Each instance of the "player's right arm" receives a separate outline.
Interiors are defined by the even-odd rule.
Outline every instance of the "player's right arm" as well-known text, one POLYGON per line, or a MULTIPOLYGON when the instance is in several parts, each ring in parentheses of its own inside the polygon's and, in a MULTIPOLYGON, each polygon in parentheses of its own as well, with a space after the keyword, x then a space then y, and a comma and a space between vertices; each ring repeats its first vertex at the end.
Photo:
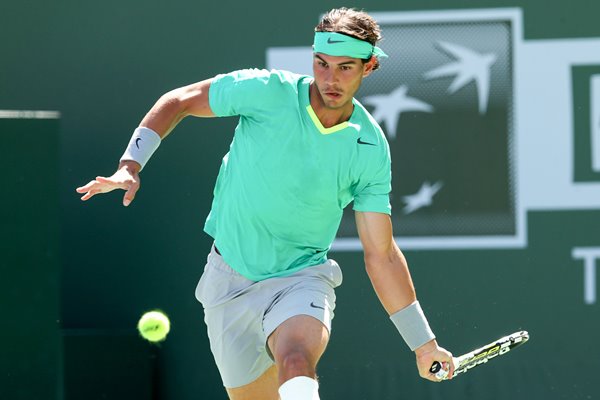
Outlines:
MULTIPOLYGON (((175 128, 177 124, 187 116, 206 117, 214 117, 215 115, 209 105, 209 91, 212 79, 208 79, 190 85, 173 90, 163 95, 148 112, 142 120, 139 126, 150 129, 156 133, 162 140, 175 128)), ((123 205, 128 206, 134 198, 140 187, 140 180, 139 173, 142 167, 138 162, 131 160, 121 160, 116 172, 111 177, 98 177, 87 184, 76 189, 78 193, 83 194, 81 199, 85 201, 97 194, 108 193, 118 188, 126 191, 123 200, 123 205)))
POLYGON ((142 120, 140 126, 148 127, 156 132, 163 139, 169 134, 182 119, 188 116, 205 117, 216 117, 209 105, 209 90, 212 79, 208 79, 194 84, 173 90, 163 95, 150 110, 142 120))

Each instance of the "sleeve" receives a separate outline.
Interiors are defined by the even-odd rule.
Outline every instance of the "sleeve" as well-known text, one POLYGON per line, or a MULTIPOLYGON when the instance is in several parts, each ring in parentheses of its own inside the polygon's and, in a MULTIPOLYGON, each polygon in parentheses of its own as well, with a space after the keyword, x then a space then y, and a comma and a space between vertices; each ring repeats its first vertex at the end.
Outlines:
POLYGON ((238 115, 250 117, 267 112, 271 104, 276 104, 277 99, 281 98, 282 82, 276 71, 271 71, 255 69, 246 69, 218 75, 213 79, 209 91, 209 102, 211 109, 215 115, 222 117, 238 115))
POLYGON ((363 212, 376 212, 391 215, 390 193, 391 191, 391 159, 388 145, 386 147, 387 151, 383 154, 378 162, 374 162, 375 167, 368 171, 364 180, 358 186, 354 196, 353 210, 363 212))

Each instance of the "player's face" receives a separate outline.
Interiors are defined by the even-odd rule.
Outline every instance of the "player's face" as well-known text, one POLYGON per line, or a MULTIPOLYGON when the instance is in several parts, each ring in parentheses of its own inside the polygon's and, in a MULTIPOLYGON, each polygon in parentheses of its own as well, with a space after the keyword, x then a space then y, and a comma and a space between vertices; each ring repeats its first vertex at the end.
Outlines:
POLYGON ((363 63, 362 59, 339 56, 331 56, 320 53, 315 53, 313 60, 313 69, 316 87, 325 107, 332 109, 338 109, 352 105, 351 101, 354 95, 358 90, 362 82, 362 79, 370 74, 374 63, 373 59, 367 63, 363 63))

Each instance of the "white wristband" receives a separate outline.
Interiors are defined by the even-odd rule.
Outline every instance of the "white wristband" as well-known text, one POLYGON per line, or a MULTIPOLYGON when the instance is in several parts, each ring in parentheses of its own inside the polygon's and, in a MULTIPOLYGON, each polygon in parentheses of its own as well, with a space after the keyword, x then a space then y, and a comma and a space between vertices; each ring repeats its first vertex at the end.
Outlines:
POLYGON ((141 165, 140 171, 142 170, 152 155, 160 145, 161 141, 161 137, 156 132, 149 128, 145 127, 137 127, 135 130, 123 155, 119 161, 131 160, 135 161, 141 165))
POLYGON ((418 301, 416 301, 405 308, 391 315, 390 318, 396 327, 411 350, 412 351, 432 340, 436 338, 430 327, 418 301))

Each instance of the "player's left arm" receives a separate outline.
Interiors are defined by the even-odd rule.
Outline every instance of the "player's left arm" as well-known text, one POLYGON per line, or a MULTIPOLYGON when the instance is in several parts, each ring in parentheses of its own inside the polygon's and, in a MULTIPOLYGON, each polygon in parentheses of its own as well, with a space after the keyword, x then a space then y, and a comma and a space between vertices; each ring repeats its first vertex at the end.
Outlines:
MULTIPOLYGON (((367 272, 378 298, 389 315, 393 315, 399 311, 405 309, 416 301, 416 295, 406 259, 394 240, 391 219, 387 214, 372 212, 357 212, 355 214, 357 228, 364 252, 364 259, 367 272)), ((434 381, 439 381, 429 370, 435 360, 448 365, 450 378, 453 374, 454 368, 452 356, 448 351, 438 346, 436 340, 433 339, 416 348, 415 352, 419 374, 424 378, 434 381)))

